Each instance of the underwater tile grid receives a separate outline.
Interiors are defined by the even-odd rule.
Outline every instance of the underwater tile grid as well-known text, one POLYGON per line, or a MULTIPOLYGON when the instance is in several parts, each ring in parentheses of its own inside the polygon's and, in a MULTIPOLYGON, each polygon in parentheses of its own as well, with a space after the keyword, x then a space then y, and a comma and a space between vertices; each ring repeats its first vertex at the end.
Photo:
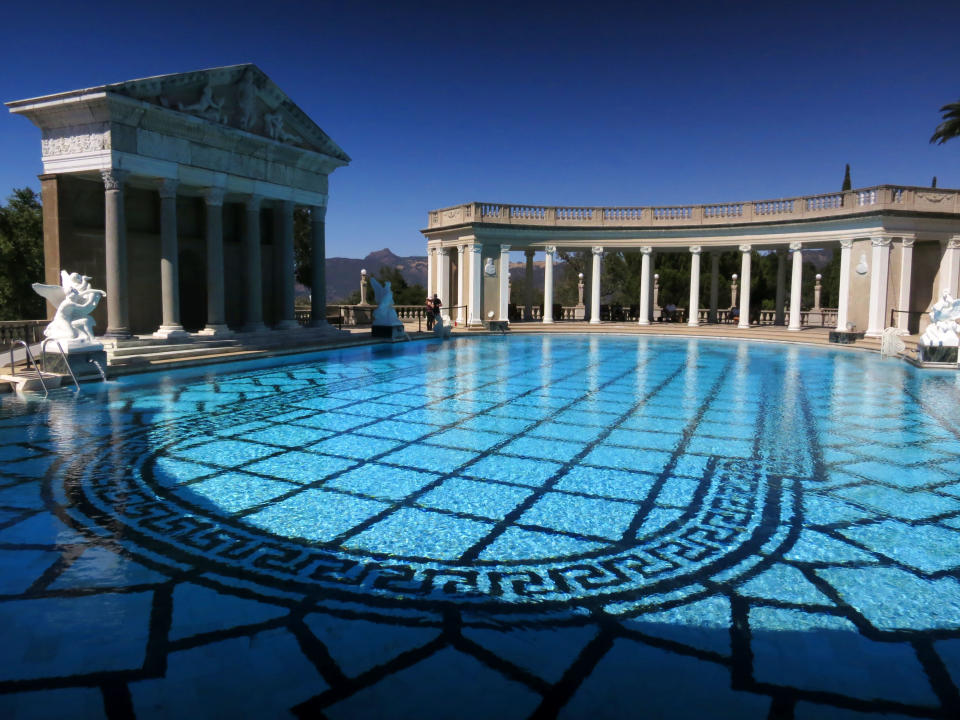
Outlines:
POLYGON ((920 372, 878 356, 754 343, 642 338, 523 336, 359 348, 285 359, 281 365, 222 366, 192 377, 174 373, 54 392, 48 401, 4 398, 0 414, 0 718, 318 717, 323 718, 960 718, 960 389, 955 375, 920 372))

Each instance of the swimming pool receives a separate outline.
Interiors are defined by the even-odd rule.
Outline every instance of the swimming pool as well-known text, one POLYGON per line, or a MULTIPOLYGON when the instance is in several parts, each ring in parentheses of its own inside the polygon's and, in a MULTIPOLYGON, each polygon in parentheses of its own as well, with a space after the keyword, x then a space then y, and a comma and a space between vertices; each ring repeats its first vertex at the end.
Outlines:
POLYGON ((329 717, 627 717, 643 711, 652 717, 864 717, 881 713, 950 718, 960 712, 960 416, 956 378, 861 354, 740 342, 545 335, 367 347, 215 369, 208 374, 132 378, 28 403, 7 397, 0 408, 0 621, 9 640, 0 647, 0 710, 28 717, 63 715, 162 717, 212 713, 264 717, 286 712, 329 717))

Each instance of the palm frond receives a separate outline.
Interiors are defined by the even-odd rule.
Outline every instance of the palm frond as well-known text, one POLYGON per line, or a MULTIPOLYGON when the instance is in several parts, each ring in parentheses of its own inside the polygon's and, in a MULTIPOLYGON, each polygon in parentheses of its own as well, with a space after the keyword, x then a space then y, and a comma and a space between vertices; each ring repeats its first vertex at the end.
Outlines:
POLYGON ((930 139, 930 143, 942 144, 951 139, 960 137, 960 102, 945 105, 940 110, 943 115, 943 120, 937 127, 933 135, 930 139))

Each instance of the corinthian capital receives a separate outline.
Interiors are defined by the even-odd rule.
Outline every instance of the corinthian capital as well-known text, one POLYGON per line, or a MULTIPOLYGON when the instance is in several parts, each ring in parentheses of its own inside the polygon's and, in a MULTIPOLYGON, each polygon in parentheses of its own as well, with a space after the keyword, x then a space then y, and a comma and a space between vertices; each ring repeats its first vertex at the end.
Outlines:
POLYGON ((122 190, 125 179, 128 172, 115 168, 109 168, 101 171, 102 180, 106 191, 117 191, 122 190))
POLYGON ((888 247, 891 243, 892 238, 889 236, 875 236, 871 238, 871 245, 874 247, 888 247))
POLYGON ((594 246, 591 251, 594 256, 600 256, 602 255, 604 251, 603 247, 599 246, 594 246))
POLYGON ((744 245, 740 245, 738 249, 742 253, 748 253, 752 250, 752 246, 747 244, 742 244, 744 245))
POLYGON ((800 242, 791 242, 789 245, 789 249, 794 252, 801 251, 802 249, 802 243, 800 242))
POLYGON ((176 179, 162 179, 158 187, 158 193, 161 199, 169 199, 177 197, 176 196, 179 183, 176 179))
POLYGON ((222 206, 224 201, 225 192, 224 188, 218 187, 211 187, 206 190, 205 197, 206 204, 210 206, 222 206))

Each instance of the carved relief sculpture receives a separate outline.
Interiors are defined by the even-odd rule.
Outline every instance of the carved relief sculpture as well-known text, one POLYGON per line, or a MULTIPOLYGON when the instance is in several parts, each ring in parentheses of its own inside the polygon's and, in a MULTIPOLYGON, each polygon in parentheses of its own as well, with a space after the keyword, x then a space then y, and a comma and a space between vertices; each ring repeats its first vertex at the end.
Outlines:
POLYGON ((57 308, 55 316, 44 331, 45 337, 55 340, 67 340, 69 345, 84 345, 96 342, 93 333, 94 321, 90 316, 99 303, 100 299, 106 295, 105 291, 91 288, 89 283, 90 277, 61 270, 61 286, 35 283, 31 286, 36 292, 57 308))
POLYGON ((225 122, 222 110, 224 102, 222 99, 218 102, 214 100, 212 88, 208 81, 203 90, 200 99, 195 103, 188 105, 184 105, 178 102, 178 109, 182 112, 187 112, 215 122, 225 122))

